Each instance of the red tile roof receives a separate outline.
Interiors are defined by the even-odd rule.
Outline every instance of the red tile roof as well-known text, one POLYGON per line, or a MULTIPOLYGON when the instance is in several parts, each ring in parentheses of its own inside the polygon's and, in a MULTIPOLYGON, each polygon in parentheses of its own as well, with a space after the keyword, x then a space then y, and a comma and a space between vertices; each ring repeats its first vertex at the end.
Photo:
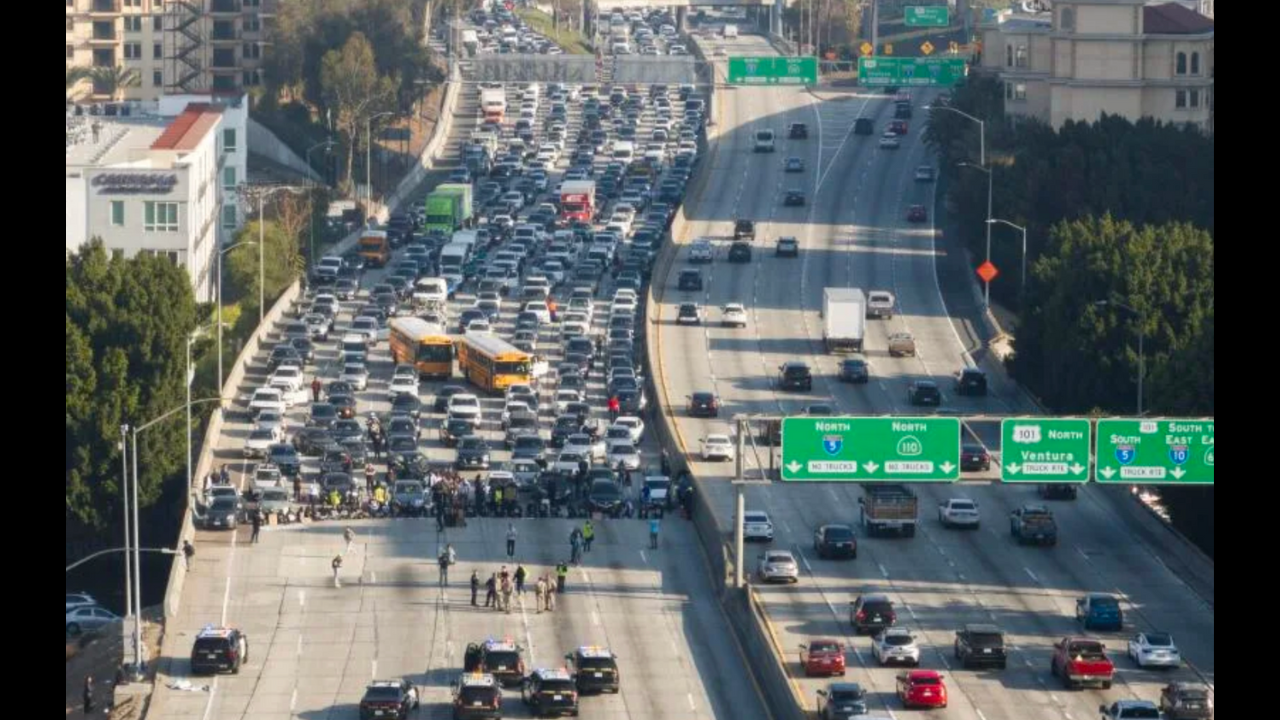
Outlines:
POLYGON ((1149 34, 1164 34, 1168 35, 1208 33, 1214 31, 1214 21, 1177 3, 1165 3, 1165 4, 1144 6, 1143 13, 1144 33, 1149 34))
POLYGON ((221 114, 221 109, 217 106, 207 103, 190 103, 184 110, 164 131, 150 147, 154 150, 167 150, 186 151, 193 150, 216 124, 221 114))

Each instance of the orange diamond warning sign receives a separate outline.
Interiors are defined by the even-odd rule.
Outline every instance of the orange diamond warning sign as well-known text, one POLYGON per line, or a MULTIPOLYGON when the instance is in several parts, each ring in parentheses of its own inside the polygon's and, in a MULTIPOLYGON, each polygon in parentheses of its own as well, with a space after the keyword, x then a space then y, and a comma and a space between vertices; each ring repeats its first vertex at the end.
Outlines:
POLYGON ((1000 274, 998 269, 991 261, 986 261, 976 269, 976 273, 983 281, 989 284, 1000 274))

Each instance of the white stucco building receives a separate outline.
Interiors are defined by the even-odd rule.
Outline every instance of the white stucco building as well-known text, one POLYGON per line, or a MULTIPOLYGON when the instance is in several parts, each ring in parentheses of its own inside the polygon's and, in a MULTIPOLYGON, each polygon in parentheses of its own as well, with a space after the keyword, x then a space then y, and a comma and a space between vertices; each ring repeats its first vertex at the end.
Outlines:
POLYGON ((211 101, 209 97, 173 96, 162 98, 155 113, 124 116, 68 116, 66 164, 66 252, 70 254, 93 237, 101 237, 108 250, 131 257, 141 252, 161 255, 188 269, 197 301, 206 303, 215 299, 214 272, 217 250, 234 232, 244 220, 236 192, 247 176, 247 107, 243 97, 229 101, 211 101))

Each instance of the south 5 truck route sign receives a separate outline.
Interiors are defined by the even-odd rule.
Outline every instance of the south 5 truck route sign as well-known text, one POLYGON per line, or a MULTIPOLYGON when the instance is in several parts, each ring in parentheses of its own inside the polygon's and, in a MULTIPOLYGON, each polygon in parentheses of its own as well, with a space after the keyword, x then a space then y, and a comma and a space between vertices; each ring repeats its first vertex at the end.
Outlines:
POLYGON ((783 419, 781 480, 800 482, 954 482, 960 478, 960 422, 959 418, 925 417, 828 418, 797 417, 783 419))
POLYGON ((1100 419, 1097 423, 1097 461, 1095 480, 1100 483, 1131 484, 1214 484, 1214 419, 1149 420, 1145 419, 1100 419))

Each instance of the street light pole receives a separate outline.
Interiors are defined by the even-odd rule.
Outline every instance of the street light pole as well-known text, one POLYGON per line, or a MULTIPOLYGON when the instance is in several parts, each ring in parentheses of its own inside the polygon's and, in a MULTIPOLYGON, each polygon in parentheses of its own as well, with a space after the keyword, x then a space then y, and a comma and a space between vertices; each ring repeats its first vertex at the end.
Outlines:
POLYGON ((1003 224, 1021 232, 1021 241, 1022 253, 1021 258, 1020 293, 1025 299, 1027 270, 1027 228, 1011 222, 1007 220, 991 218, 987 221, 989 226, 992 224, 1003 224))
MULTIPOLYGON (((993 173, 991 168, 984 165, 976 165, 967 162, 963 162, 958 165, 979 170, 986 173, 988 179, 987 188, 987 208, 985 225, 986 229, 986 262, 989 263, 991 259, 992 205, 992 187, 993 173)), ((984 279, 984 309, 990 309, 990 282, 984 279)))
MULTIPOLYGON (((311 206, 309 216, 309 245, 307 270, 310 271, 316 261, 315 254, 314 231, 314 207, 311 206)), ((311 164, 311 153, 315 150, 321 147, 326 148, 326 155, 332 148, 334 142, 330 139, 314 145, 307 150, 307 165, 314 173, 314 169, 311 164)), ((314 191, 316 184, 314 180, 311 180, 309 185, 310 201, 314 205, 314 191)))
POLYGON ((125 595, 126 605, 125 614, 126 618, 132 616, 132 560, 127 551, 131 547, 130 530, 129 478, 128 465, 128 434, 129 426, 123 423, 120 427, 121 471, 121 495, 123 503, 124 525, 125 569, 125 595))
POLYGON ((373 200, 372 171, 371 157, 372 153, 372 125, 373 121, 381 117, 395 115, 390 111, 385 111, 369 116, 366 120, 366 177, 367 195, 366 199, 368 207, 365 210, 371 214, 373 200))
POLYGON ((224 256, 232 250, 240 246, 258 244, 254 241, 243 241, 219 250, 217 258, 217 280, 216 293, 217 297, 216 320, 217 352, 218 356, 217 361, 218 389, 220 393, 224 382, 223 361, 223 326, 222 309, 223 301, 222 284, 223 274, 222 265, 224 256))
POLYGON ((133 556, 135 571, 133 576, 134 586, 134 620, 133 631, 134 673, 136 678, 142 678, 141 668, 144 662, 142 655, 142 635, 141 630, 142 622, 141 585, 140 581, 141 573, 140 554, 138 550, 140 546, 139 533, 137 451, 138 427, 132 428, 132 449, 131 456, 133 476, 132 499, 132 508, 133 556))
POLYGON ((1137 389, 1137 414, 1139 418, 1143 417, 1145 408, 1144 384, 1145 378, 1145 329, 1142 323, 1143 317, 1141 313, 1130 305, 1117 300, 1112 299, 1095 301, 1094 306, 1114 306, 1122 309, 1133 315, 1137 324, 1138 344, 1138 366, 1137 389))

